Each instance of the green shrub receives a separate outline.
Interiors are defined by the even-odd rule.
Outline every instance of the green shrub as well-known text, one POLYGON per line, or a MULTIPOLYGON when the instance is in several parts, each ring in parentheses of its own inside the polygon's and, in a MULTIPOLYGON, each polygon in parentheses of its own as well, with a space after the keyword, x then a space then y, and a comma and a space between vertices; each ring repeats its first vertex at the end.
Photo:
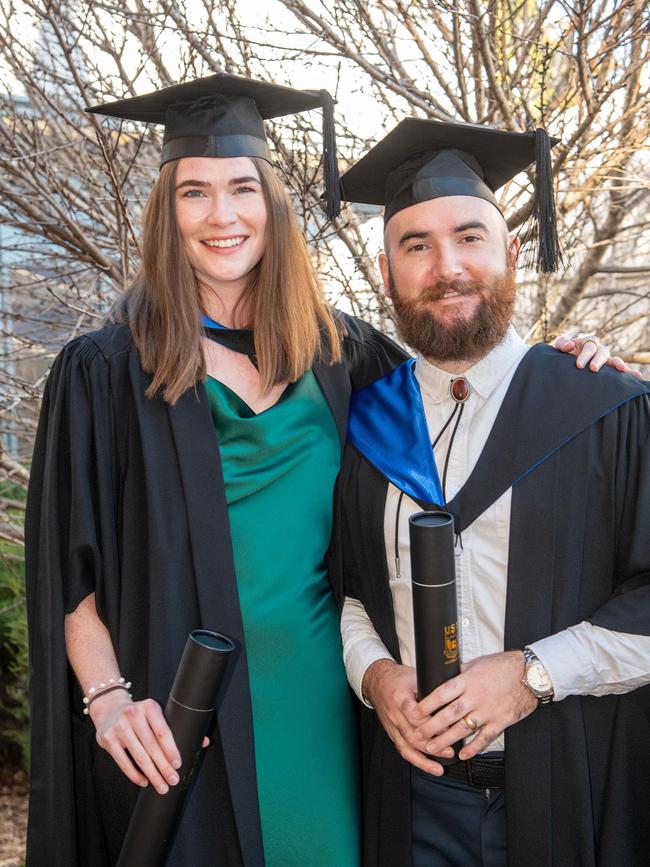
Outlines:
MULTIPOLYGON (((26 767, 28 762, 28 705, 27 701, 28 657, 23 551, 22 546, 0 539, 0 769, 7 772, 26 767)), ((1 487, 3 495, 16 499, 24 495, 21 489, 5 482, 1 487)))

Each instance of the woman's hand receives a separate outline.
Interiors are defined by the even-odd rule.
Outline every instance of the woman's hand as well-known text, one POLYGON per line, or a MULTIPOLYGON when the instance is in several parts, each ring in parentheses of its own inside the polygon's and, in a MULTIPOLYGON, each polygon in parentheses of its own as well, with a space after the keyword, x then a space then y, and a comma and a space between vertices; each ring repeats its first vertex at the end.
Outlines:
POLYGON ((181 758, 168 725, 165 720, 159 704, 152 699, 133 702, 123 689, 104 696, 100 696, 90 705, 89 714, 96 728, 96 742, 111 755, 124 774, 133 782, 141 786, 153 785, 160 794, 164 794, 180 780, 177 771, 181 765, 181 758))
POLYGON ((621 372, 629 373, 638 377, 642 376, 640 372, 630 367, 618 356, 611 356, 609 348, 605 345, 594 335, 583 335, 575 337, 568 335, 560 335, 554 342, 554 347, 561 351, 576 356, 576 367, 583 368, 588 364, 591 371, 596 372, 605 364, 621 372))

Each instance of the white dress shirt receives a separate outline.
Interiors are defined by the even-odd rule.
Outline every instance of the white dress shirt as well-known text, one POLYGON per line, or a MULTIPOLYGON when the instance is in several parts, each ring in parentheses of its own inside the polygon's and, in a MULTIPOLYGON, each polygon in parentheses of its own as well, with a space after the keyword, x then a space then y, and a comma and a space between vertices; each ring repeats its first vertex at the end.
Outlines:
MULTIPOLYGON (((512 489, 508 490, 462 533, 462 545, 456 546, 456 570, 461 662, 503 651, 511 501, 512 489)), ((552 677, 556 702, 571 694, 600 695, 625 692, 650 682, 650 637, 617 633, 584 622, 530 645, 552 677)), ((451 501, 468 478, 481 454, 517 366, 529 348, 511 326, 501 343, 463 374, 471 389, 453 440, 445 488, 447 502, 451 501)), ((395 554, 395 520, 400 491, 389 483, 384 518, 386 556, 402 664, 415 666, 408 518, 421 508, 405 494, 402 499, 399 517, 398 543, 400 572, 398 576, 395 554)), ((361 602, 346 596, 341 619, 344 659, 350 685, 363 702, 361 686, 366 669, 378 659, 392 658, 374 628, 361 602)), ((448 388, 454 376, 418 357, 414 373, 420 387, 431 441, 435 440, 455 407, 448 388)), ((437 442, 434 454, 441 478, 456 418, 437 442)), ((489 750, 503 750, 503 735, 491 744, 489 750)))

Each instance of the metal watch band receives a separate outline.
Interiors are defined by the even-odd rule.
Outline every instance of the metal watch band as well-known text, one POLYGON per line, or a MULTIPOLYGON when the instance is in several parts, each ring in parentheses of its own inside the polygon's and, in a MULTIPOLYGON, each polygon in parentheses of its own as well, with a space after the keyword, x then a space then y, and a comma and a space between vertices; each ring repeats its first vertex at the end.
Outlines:
POLYGON ((550 688, 548 692, 541 692, 533 687, 526 679, 528 666, 536 663, 548 674, 541 661, 530 647, 526 646, 523 650, 526 666, 522 682, 535 696, 538 700, 540 704, 548 704, 554 699, 554 689, 549 677, 550 688))

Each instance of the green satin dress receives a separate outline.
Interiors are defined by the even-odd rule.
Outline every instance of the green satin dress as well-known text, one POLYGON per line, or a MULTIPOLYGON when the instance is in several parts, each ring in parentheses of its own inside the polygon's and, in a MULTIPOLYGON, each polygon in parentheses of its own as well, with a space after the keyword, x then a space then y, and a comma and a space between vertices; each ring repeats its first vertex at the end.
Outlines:
POLYGON ((329 407, 311 370, 299 380, 288 387, 274 406, 257 415, 225 385, 209 377, 205 383, 220 449, 247 654, 253 715, 256 767, 266 867, 358 867, 360 860, 360 818, 357 738, 353 707, 343 668, 338 615, 323 564, 331 533, 333 487, 340 463, 339 437, 329 407))

